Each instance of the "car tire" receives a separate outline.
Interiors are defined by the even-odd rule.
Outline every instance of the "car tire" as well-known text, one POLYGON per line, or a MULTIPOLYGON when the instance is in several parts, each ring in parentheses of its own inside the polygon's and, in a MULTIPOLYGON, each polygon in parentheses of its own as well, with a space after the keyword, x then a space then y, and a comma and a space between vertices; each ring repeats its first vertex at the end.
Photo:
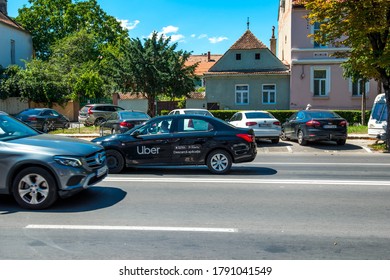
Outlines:
POLYGON ((304 134, 302 130, 299 130, 297 134, 298 144, 302 146, 308 145, 307 144, 307 140, 304 139, 304 134))
POLYGON ((272 144, 278 144, 279 142, 279 138, 273 138, 275 139, 271 139, 272 144))
POLYGON ((42 125, 41 131, 45 133, 48 133, 49 131, 49 124, 46 120, 42 125))
POLYGON ((119 173, 123 170, 125 165, 125 161, 123 156, 120 152, 116 150, 111 149, 106 151, 107 165, 109 169, 109 173, 111 174, 115 174, 119 173))
POLYGON ((57 200, 57 187, 56 182, 53 176, 46 170, 40 167, 28 167, 19 172, 13 181, 12 192, 13 190, 13 195, 18 204, 23 208, 36 210, 48 208, 50 206, 57 200))
POLYGON ((207 158, 207 166, 211 173, 216 174, 225 174, 230 171, 232 164, 232 159, 231 155, 227 152, 223 150, 216 150, 209 154, 207 158))
POLYGON ((99 118, 95 120, 94 125, 95 126, 100 126, 103 122, 107 121, 103 118, 99 118))
POLYGON ((336 141, 337 145, 341 146, 346 144, 346 139, 339 139, 336 141))
POLYGON ((286 136, 286 135, 283 129, 280 136, 280 138, 282 141, 286 141, 290 139, 286 136))

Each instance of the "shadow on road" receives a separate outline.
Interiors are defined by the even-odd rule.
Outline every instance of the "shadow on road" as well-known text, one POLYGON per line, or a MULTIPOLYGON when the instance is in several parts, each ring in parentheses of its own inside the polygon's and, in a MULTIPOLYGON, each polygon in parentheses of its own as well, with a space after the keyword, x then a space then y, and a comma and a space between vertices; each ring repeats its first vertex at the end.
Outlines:
POLYGON ((20 207, 13 198, 12 196, 0 195, 0 215, 10 214, 18 212, 50 212, 59 213, 57 212, 66 213, 79 212, 92 211, 110 207, 118 203, 126 197, 126 192, 119 188, 94 186, 71 197, 64 199, 59 199, 54 205, 47 209, 43 210, 27 210, 20 207))

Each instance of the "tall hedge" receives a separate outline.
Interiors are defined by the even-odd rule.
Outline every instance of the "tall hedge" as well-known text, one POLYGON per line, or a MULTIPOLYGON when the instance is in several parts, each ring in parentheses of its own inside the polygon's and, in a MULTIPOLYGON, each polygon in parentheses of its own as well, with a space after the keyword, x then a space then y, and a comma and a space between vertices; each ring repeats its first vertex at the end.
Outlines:
MULTIPOLYGON (((361 110, 332 110, 336 113, 347 120, 350 125, 359 124, 361 119, 361 110)), ((282 123, 294 113, 298 110, 268 110, 272 115, 282 123)), ((223 120, 227 120, 231 118, 233 114, 241 110, 211 110, 210 112, 216 117, 223 120)), ((366 123, 367 125, 370 115, 371 110, 367 110, 365 116, 366 123)), ((164 109, 160 114, 165 115, 170 112, 164 109)))

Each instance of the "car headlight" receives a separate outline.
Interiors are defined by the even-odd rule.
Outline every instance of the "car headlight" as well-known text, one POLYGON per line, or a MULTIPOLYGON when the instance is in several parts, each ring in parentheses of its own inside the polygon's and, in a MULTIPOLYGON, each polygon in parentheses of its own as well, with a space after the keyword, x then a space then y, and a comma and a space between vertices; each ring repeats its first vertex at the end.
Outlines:
POLYGON ((82 161, 81 163, 80 159, 76 158, 61 156, 55 156, 54 159, 57 163, 67 166, 78 167, 82 166, 82 161))

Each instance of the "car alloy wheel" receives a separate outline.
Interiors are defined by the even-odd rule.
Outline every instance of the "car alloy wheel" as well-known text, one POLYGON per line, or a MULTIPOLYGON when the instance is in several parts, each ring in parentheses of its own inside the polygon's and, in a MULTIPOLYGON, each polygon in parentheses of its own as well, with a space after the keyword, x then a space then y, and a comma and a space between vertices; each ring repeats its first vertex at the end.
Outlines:
POLYGON ((125 164, 124 159, 124 158, 120 152, 116 150, 111 149, 106 151, 107 165, 109 169, 109 173, 114 174, 120 173, 123 169, 125 164))
POLYGON ((16 200, 21 207, 29 209, 42 209, 46 208, 50 206, 56 201, 57 197, 57 190, 56 183, 53 176, 49 172, 42 168, 38 167, 30 167, 19 172, 13 182, 13 194, 16 200))
POLYGON ((207 165, 210 171, 215 174, 223 174, 227 173, 230 169, 232 165, 232 159, 229 153, 223 150, 216 150, 209 155, 207 159, 207 165))
POLYGON ((307 144, 307 140, 304 139, 304 134, 302 130, 299 130, 298 133, 298 141, 299 145, 302 145, 303 146, 307 144))

